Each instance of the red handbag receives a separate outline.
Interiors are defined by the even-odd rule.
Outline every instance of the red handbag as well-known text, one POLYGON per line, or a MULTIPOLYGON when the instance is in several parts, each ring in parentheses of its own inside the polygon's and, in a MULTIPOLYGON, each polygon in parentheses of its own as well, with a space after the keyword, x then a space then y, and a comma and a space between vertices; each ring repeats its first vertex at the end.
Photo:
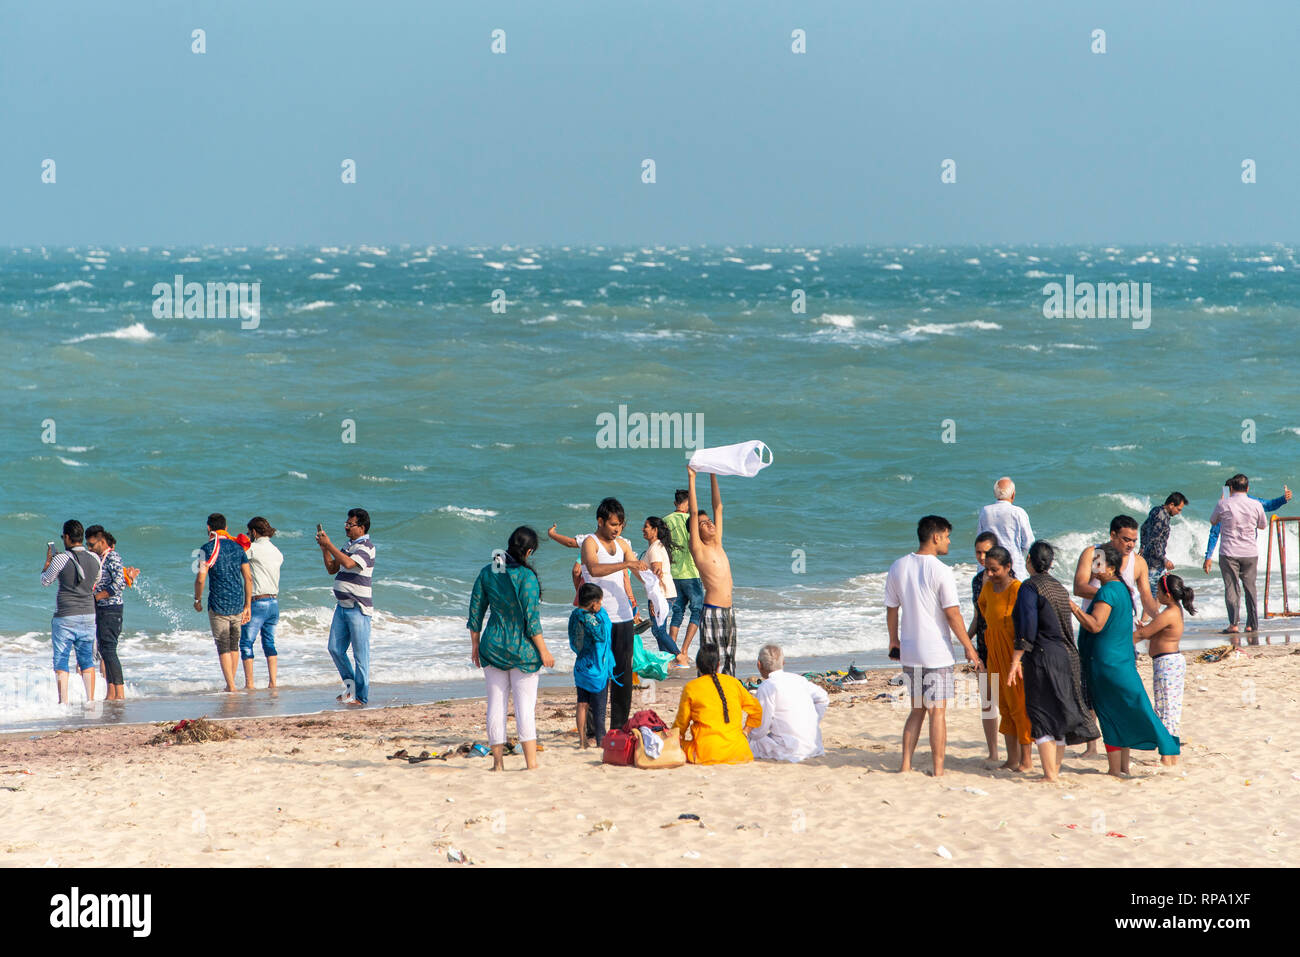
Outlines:
POLYGON ((634 760, 635 752, 635 731, 631 734, 618 730, 611 730, 605 736, 601 743, 603 754, 602 759, 603 763, 619 766, 631 766, 634 760))

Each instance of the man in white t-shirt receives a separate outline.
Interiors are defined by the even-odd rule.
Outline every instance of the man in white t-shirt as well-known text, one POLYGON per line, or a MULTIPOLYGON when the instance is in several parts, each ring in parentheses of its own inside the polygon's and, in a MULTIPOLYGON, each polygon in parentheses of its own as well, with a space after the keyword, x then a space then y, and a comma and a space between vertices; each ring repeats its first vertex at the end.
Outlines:
POLYGON ((948 553, 952 526, 943 516, 927 515, 917 525, 918 550, 897 560, 889 570, 885 593, 891 657, 899 657, 913 703, 903 731, 901 772, 912 771, 912 758, 927 713, 930 721, 930 740, 934 777, 942 776, 946 743, 946 702, 954 697, 953 659, 950 632, 963 644, 966 660, 981 671, 980 659, 966 632, 959 605, 953 570, 937 558, 948 553))

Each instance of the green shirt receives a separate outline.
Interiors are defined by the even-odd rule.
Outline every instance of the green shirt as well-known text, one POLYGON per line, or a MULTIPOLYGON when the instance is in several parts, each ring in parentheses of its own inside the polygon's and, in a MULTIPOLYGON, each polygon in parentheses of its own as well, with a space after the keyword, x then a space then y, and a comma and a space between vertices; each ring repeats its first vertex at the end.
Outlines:
POLYGON ((542 667, 540 654, 530 637, 541 632, 539 613, 539 583, 532 569, 516 565, 499 570, 489 563, 479 574, 472 593, 467 624, 471 631, 480 631, 479 655, 481 662, 501 670, 516 668, 526 673, 536 672, 542 667), (482 623, 490 608, 491 613, 484 630, 482 623))
POLYGON ((699 573, 689 550, 689 530, 687 513, 675 511, 663 518, 670 530, 672 540, 678 547, 672 550, 670 555, 671 577, 675 579, 699 579, 699 573))

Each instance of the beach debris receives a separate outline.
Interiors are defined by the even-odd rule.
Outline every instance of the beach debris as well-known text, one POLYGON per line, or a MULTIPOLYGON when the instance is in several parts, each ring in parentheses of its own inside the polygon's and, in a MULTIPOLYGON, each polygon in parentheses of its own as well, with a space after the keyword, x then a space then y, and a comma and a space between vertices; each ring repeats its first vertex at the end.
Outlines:
POLYGON ((953 860, 953 855, 944 845, 939 845, 936 850, 935 853, 942 858, 946 860, 953 860))
POLYGON ((950 786, 947 789, 951 791, 961 791, 980 796, 987 796, 988 792, 973 786, 967 786, 959 788, 950 786))
POLYGON ((452 847, 448 847, 446 855, 448 862, 461 864, 472 863, 472 861, 459 849, 452 847))
POLYGON ((471 754, 479 756, 486 756, 490 754, 490 748, 484 745, 476 743, 470 747, 469 752, 471 754))
POLYGON ((205 715, 197 719, 187 719, 174 724, 163 723, 159 726, 164 729, 145 743, 152 745, 173 745, 202 743, 227 740, 236 736, 229 728, 209 721, 205 715))
POLYGON ((423 750, 418 757, 407 757, 408 763, 413 764, 435 759, 438 755, 431 754, 428 750, 423 750))
POLYGON ((682 857, 686 859, 699 859, 701 856, 699 852, 693 850, 689 850, 683 853, 682 857))
POLYGON ((888 683, 892 686, 901 686, 905 684, 905 677, 901 674, 896 674, 889 679, 888 683))
POLYGON ((1127 836, 1119 832, 1114 831, 1110 831, 1106 833, 1106 837, 1122 838, 1126 838, 1127 836))
POLYGON ((736 830, 749 830, 762 831, 762 825, 754 821, 748 824, 740 824, 736 825, 736 830))
POLYGON ((1007 822, 1004 820, 1000 820, 995 830, 1002 830, 1007 826, 1007 822))
POLYGON ((334 753, 345 753, 347 749, 342 747, 332 749, 334 753))
POLYGON ((1291 777, 1294 780, 1300 781, 1300 770, 1292 773, 1291 777))
POLYGON ((1199 662, 1208 663, 1218 662, 1228 656, 1232 649, 1230 645, 1224 644, 1207 650, 1196 656, 1195 660, 1199 662))
POLYGON ((699 821, 700 819, 699 815, 691 813, 683 813, 678 815, 678 820, 686 820, 699 821))
POLYGON ((595 824, 588 833, 588 836, 593 835, 599 832, 607 832, 612 833, 618 829, 612 820, 604 819, 595 824))
POLYGON ((387 755, 388 760, 408 758, 408 753, 406 749, 401 749, 391 755, 387 755))

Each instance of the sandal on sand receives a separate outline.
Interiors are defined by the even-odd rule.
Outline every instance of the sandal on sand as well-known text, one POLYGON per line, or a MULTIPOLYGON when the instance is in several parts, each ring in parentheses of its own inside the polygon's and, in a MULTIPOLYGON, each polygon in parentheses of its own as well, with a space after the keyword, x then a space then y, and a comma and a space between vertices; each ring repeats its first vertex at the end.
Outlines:
POLYGON ((395 753, 386 757, 390 760, 400 759, 408 757, 408 753, 406 749, 401 749, 395 753))
POLYGON ((417 757, 408 757, 408 762, 413 764, 434 759, 437 755, 431 755, 429 751, 425 750, 417 757))

